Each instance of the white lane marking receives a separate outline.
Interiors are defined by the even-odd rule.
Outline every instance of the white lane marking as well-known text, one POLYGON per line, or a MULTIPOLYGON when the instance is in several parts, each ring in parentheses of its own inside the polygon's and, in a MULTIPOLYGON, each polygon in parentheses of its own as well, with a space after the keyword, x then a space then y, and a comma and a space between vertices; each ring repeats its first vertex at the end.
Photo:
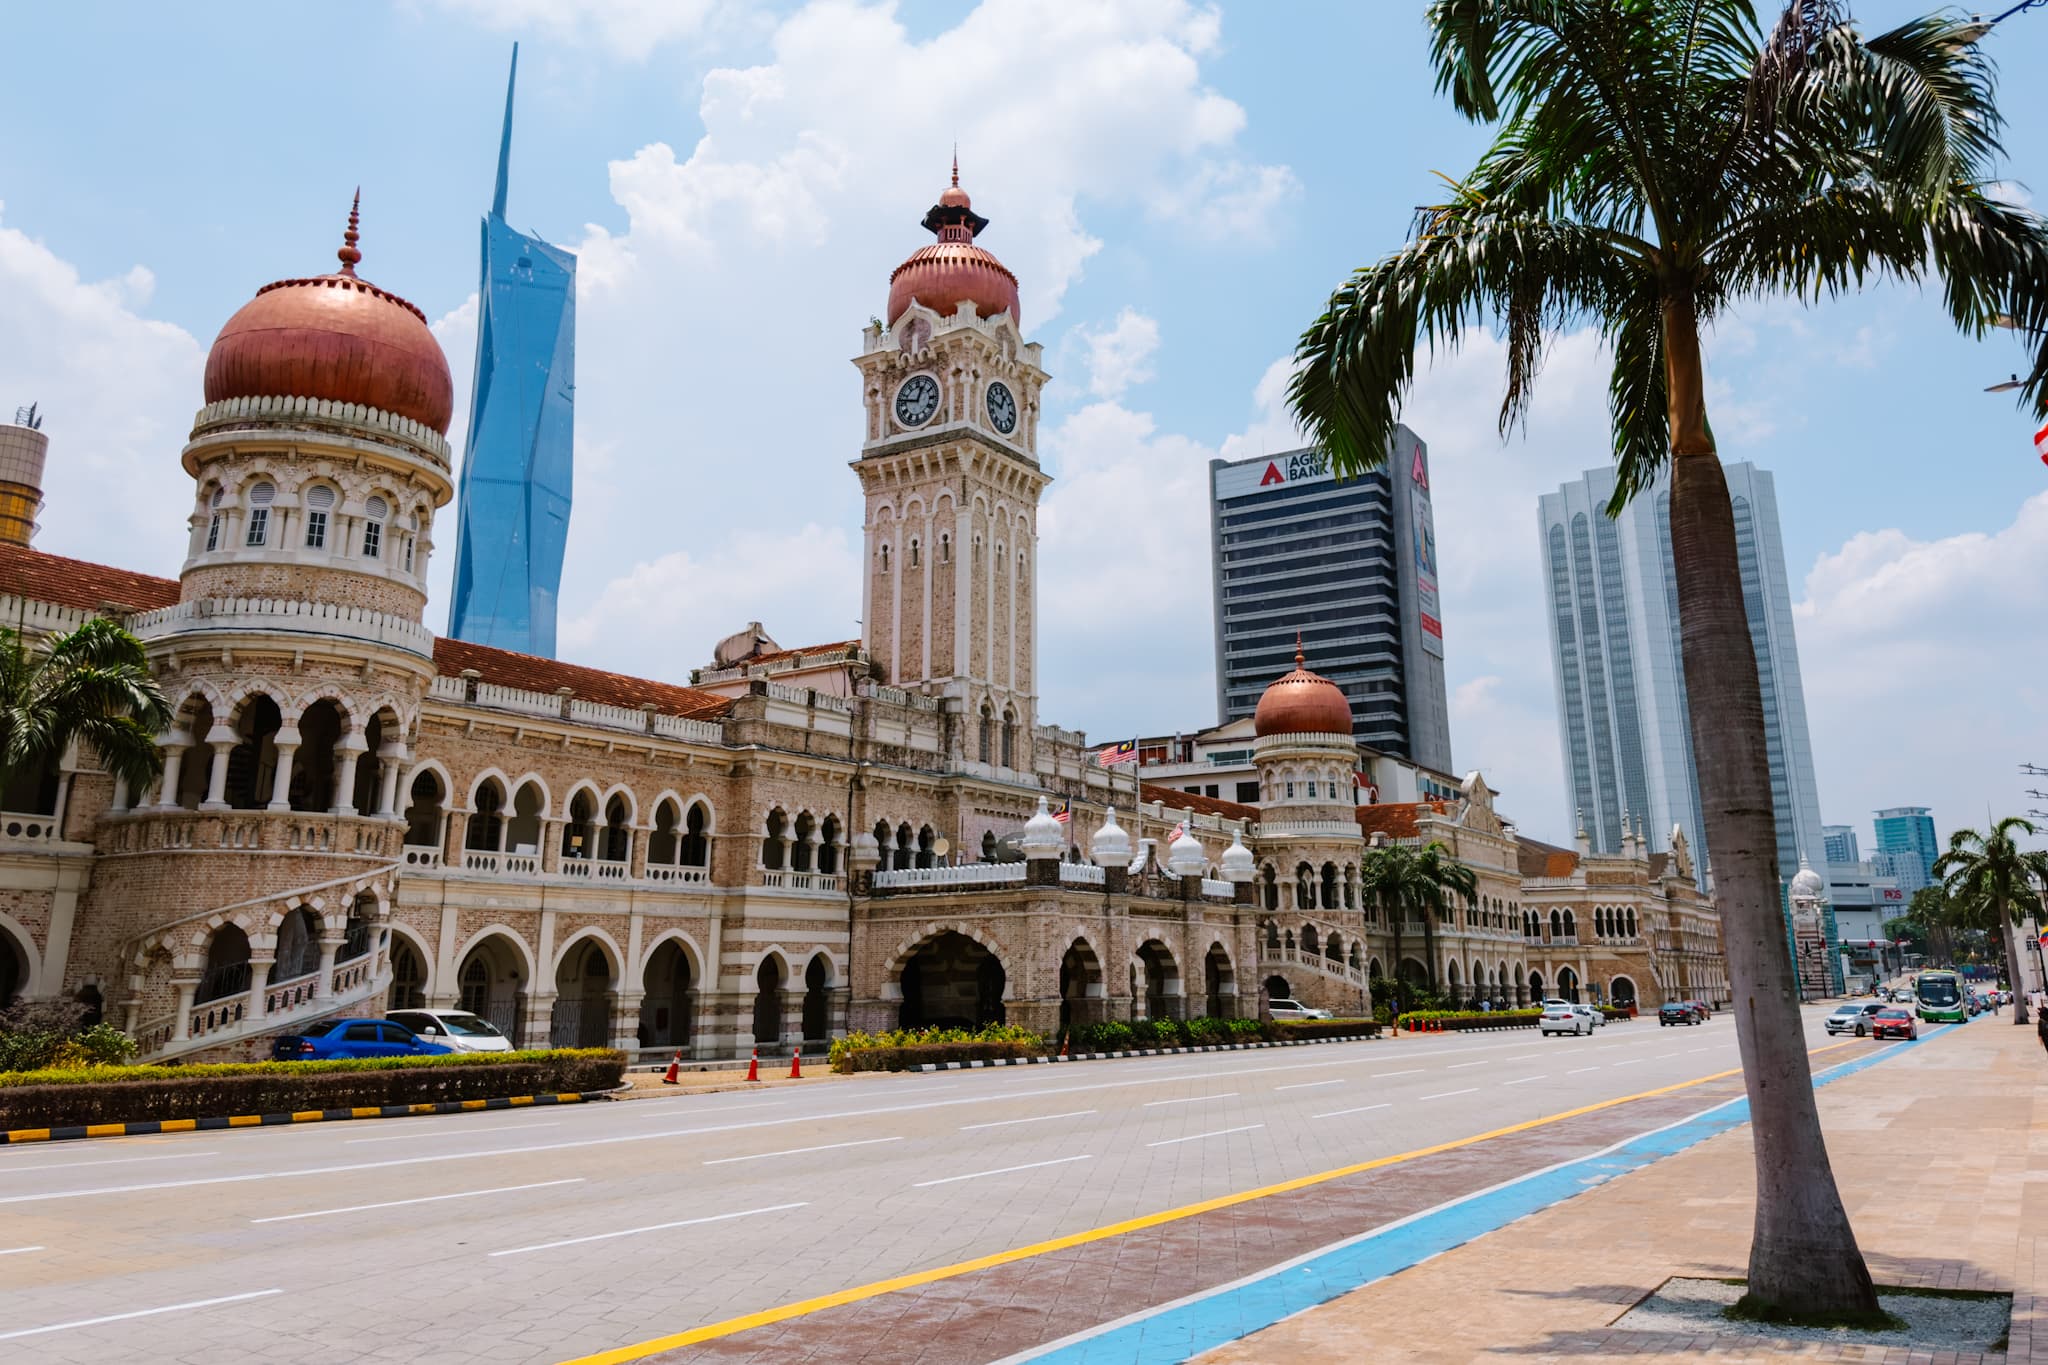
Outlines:
POLYGON ((463 1199, 578 1183, 583 1183, 583 1178, 576 1177, 504 1187, 453 1193, 251 1219, 251 1224, 266 1224, 428 1203, 463 1199))
POLYGON ((1142 1107, 1156 1107, 1201 1102, 1226 1098, 1236 1097, 1239 1092, 1225 1092, 1221 1094, 1159 1100, 1145 1103, 1142 1107))
POLYGON ((1092 1159, 1092 1155, 1073 1156, 930 1180, 915 1183, 912 1188, 923 1188, 992 1176, 1092 1159))
POLYGON ((487 1253, 491 1257, 501 1257, 620 1238, 644 1233, 726 1221, 773 1212, 803 1208, 808 1204, 804 1202, 796 1202, 633 1228, 487 1253))
POLYGON ((904 1140, 900 1135, 880 1138, 851 1141, 800 1148, 706 1160, 701 1164, 708 1165, 726 1164, 862 1146, 889 1143, 904 1140))
POLYGON ((52 1163, 29 1166, 0 1166, 0 1175, 24 1173, 95 1166, 185 1159, 218 1155, 214 1150, 133 1157, 52 1163))
POLYGON ((0 1341, 4 1341, 176 1312, 246 1301, 284 1293, 280 1287, 157 1307, 0 1333, 0 1341))
POLYGON ((1390 1103, 1377 1103, 1374 1104, 1314 1115, 1311 1117, 1317 1119, 1324 1119, 1391 1107, 1390 1103))
POLYGON ((1057 1114, 1034 1116, 1009 1120, 995 1121, 963 1126, 958 1130, 964 1132, 1004 1126, 1027 1124, 1096 1114, 1098 1110, 1088 1109, 1057 1114))
POLYGON ((25 1246, 12 1248, 0 1249, 0 1256, 38 1252, 47 1249, 39 1245, 34 1246, 25 1246))
POLYGON ((467 1129, 457 1128, 366 1138, 346 1139, 343 1145, 351 1145, 437 1138, 501 1131, 526 1131, 532 1129, 559 1127, 558 1121, 534 1124, 503 1124, 467 1129))
POLYGON ((1453 1064, 1445 1069, 1460 1069, 1479 1065, 1488 1064, 1492 1059, 1481 1059, 1476 1061, 1453 1064))
POLYGON ((1370 1078, 1374 1079, 1419 1074, 1423 1074, 1423 1069, 1408 1070, 1380 1073, 1371 1073, 1370 1078))
POLYGON ((1670 1053, 1660 1054, 1653 1058, 1655 1060, 1661 1060, 1674 1058, 1682 1054, 1675 1051, 1670 1053))
MULTIPOLYGON (((718 1104, 719 1113, 734 1110, 750 1110, 787 1105, 793 1101, 785 1098, 773 1099, 743 1099, 718 1104)), ((629 1109, 624 1116, 634 1118, 647 1118, 651 1117, 674 1118, 674 1112, 664 1108, 661 1101, 647 1101, 641 1103, 639 1110, 629 1109)), ((694 1097, 707 1106, 722 1097, 715 1095, 694 1097)), ((672 1097, 664 1096, 663 1100, 684 1098, 681 1094, 672 1097)))
POLYGON ((1420 1100, 1431 1100, 1467 1094, 1476 1093, 1477 1087, 1450 1091, 1419 1097, 1420 1100))
POLYGON ((1276 1092, 1300 1088, 1313 1088, 1334 1085, 1340 1085, 1346 1083, 1341 1077, 1322 1081, 1298 1083, 1275 1087, 1276 1092))
POLYGON ((1147 1148, 1175 1144, 1264 1128, 1266 1124, 1260 1123, 1221 1130, 1216 1130, 1182 1137, 1146 1143, 1147 1148))
POLYGON ((1518 1085, 1540 1080, 1547 1079, 1547 1074, 1539 1074, 1520 1078, 1512 1081, 1501 1083, 1505 1086, 1509 1086, 1518 1085))
POLYGON ((1628 1059, 1608 1064, 1614 1067, 1619 1067, 1629 1065, 1638 1064, 1642 1059, 1628 1059))
POLYGON ((1710 1051, 1713 1049, 1706 1047, 1690 1049, 1688 1051, 1693 1054, 1710 1051))

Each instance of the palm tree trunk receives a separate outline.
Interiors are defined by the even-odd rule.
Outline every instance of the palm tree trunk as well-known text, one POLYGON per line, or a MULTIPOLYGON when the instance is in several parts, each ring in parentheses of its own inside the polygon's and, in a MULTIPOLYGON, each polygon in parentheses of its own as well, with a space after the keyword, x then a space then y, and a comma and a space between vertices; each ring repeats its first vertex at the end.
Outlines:
POLYGON ((1805 1313, 1878 1311, 1874 1287, 1839 1195, 1821 1131, 1784 921, 1760 685, 1740 581, 1730 495, 1707 421, 1696 317, 1689 293, 1666 297, 1663 314, 1672 461, 1670 506, 1684 673, 1707 844, 1728 967, 1753 1135, 1757 1189, 1747 1297, 1805 1313))
MULTIPOLYGON (((2013 1024, 2018 1025, 2028 1024, 2023 1002, 2021 967, 2021 946, 2016 925, 2007 914, 2001 914, 2002 947, 2006 961, 2004 970, 2006 981, 2011 985, 2013 993, 2013 1024)), ((1994 979, 1993 988, 1997 990, 1997 983, 1994 979)))
POLYGON ((1434 914, 1426 904, 1423 908, 1424 916, 1423 924, 1429 988, 1432 993, 1438 993, 1440 986, 1436 954, 1434 914))
POLYGON ((1395 1027, 1398 1028, 1398 1015, 1400 1011, 1401 989, 1403 984, 1402 961, 1402 948, 1400 930, 1400 918, 1405 912, 1404 907, 1397 903, 1387 905, 1392 946, 1391 978, 1395 984, 1395 995, 1393 1006, 1396 1018, 1395 1027))

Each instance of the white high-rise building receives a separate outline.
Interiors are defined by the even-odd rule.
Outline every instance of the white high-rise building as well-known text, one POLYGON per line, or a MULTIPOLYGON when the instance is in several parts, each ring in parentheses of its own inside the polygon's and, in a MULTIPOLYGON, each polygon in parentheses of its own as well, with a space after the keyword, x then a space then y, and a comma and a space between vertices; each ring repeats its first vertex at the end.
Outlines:
MULTIPOLYGON (((1561 744, 1567 771, 1570 814, 1600 852, 1620 850, 1625 818, 1663 849, 1674 826, 1685 829, 1703 873, 1712 856, 1702 823, 1680 651, 1676 581, 1671 560, 1668 480, 1661 479, 1612 520, 1604 512, 1616 484, 1612 468, 1595 470, 1539 499, 1539 518, 1561 744)), ((1740 569, 1762 692, 1781 878, 1790 880, 1805 857, 1826 857, 1772 475, 1749 463, 1725 466, 1733 506, 1740 569)))

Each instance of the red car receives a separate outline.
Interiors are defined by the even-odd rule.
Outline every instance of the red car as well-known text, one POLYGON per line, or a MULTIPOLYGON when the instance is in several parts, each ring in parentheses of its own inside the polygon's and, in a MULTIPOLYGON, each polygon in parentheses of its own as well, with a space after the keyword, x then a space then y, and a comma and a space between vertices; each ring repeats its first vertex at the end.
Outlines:
POLYGON ((1912 1013, 1906 1009, 1893 1007, 1879 1010, 1871 1018, 1871 1034, 1874 1039, 1883 1039, 1891 1037, 1913 1040, 1917 1039, 1917 1023, 1912 1013))

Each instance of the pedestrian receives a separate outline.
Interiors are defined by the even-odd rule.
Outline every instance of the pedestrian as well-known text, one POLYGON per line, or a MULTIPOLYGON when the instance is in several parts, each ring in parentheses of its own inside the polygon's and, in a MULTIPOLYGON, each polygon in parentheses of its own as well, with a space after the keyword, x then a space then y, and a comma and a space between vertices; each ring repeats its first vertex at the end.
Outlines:
POLYGON ((2037 1036, 2044 1047, 2044 1051, 2048 1051, 2048 1014, 2037 1007, 2035 1013, 2037 1032, 2037 1036))
POLYGON ((2002 995, 1995 985, 1989 993, 1992 1011, 1995 1017, 2001 1014, 2002 995))

